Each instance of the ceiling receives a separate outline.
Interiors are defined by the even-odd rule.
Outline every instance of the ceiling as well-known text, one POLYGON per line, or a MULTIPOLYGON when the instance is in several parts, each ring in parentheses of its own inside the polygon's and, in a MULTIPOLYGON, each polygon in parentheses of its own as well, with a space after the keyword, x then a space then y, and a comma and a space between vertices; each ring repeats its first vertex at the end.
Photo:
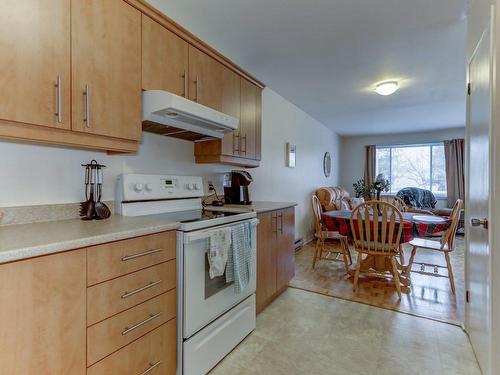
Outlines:
POLYGON ((466 39, 465 0, 211 0, 148 0, 154 5, 258 78, 271 88, 324 124, 341 135, 381 134, 399 132, 413 132, 464 126, 465 116, 465 53, 466 39), (400 89, 393 95, 385 97, 373 93, 374 83, 395 79, 400 82, 400 89))

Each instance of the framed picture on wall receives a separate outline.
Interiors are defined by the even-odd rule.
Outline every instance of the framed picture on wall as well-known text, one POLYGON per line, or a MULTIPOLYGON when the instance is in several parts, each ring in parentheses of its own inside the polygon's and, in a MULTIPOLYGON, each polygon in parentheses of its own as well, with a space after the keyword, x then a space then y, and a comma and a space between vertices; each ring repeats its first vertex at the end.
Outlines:
POLYGON ((286 166, 292 168, 296 167, 296 145, 289 142, 287 142, 286 145, 286 166))

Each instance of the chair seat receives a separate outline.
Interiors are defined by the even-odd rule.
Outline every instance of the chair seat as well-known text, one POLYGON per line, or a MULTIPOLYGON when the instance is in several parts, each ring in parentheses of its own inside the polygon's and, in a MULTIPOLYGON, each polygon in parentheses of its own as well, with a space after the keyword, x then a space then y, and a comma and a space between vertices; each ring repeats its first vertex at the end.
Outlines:
POLYGON ((435 241, 421 238, 415 238, 408 243, 412 246, 414 246, 420 248, 424 248, 433 250, 446 251, 450 251, 448 244, 446 244, 442 245, 439 241, 435 241))
POLYGON ((330 239, 339 240, 347 237, 340 234, 339 232, 335 231, 323 231, 321 232, 321 236, 317 233, 315 233, 315 237, 317 238, 330 239))

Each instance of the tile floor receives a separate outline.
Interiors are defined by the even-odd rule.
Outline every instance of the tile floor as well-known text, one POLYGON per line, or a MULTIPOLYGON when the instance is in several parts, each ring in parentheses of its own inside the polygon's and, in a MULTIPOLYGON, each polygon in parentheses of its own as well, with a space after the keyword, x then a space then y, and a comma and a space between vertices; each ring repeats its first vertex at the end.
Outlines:
POLYGON ((481 375, 466 335, 459 327, 392 311, 296 289, 290 288, 257 317, 257 330, 250 335, 212 371, 210 375, 293 375, 297 374, 318 375, 326 374, 331 375, 389 375, 393 374, 418 375, 434 374, 445 375, 481 375))
MULTIPOLYGON (((457 237, 456 250, 450 254, 453 270, 455 275, 456 295, 452 295, 448 278, 439 278, 412 273, 412 287, 399 300, 393 283, 384 279, 360 277, 359 291, 353 292, 352 278, 347 277, 343 263, 328 261, 319 261, 314 271, 312 267, 312 262, 314 251, 314 247, 312 243, 305 246, 296 254, 296 274, 290 285, 294 287, 354 301, 431 318, 456 324, 461 324, 464 320, 465 303, 464 268, 464 244, 463 237, 457 237)), ((415 260, 429 263, 446 264, 442 253, 430 250, 419 249, 415 260)), ((408 261, 411 249, 410 245, 404 245, 406 256, 406 261, 408 261)), ((356 258, 355 252, 351 249, 354 263, 356 258)))

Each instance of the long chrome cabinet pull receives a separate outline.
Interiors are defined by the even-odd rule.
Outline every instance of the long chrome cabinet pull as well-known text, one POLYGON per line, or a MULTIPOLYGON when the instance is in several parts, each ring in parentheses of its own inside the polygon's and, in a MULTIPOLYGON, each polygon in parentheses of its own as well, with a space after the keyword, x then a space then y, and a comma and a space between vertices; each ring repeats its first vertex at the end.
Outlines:
POLYGON ((185 68, 182 77, 184 80, 184 95, 182 95, 186 98, 188 98, 188 90, 189 92, 188 84, 188 75, 186 70, 185 68))
POLYGON ((151 314, 144 320, 131 326, 128 326, 123 330, 121 334, 124 335, 128 334, 128 333, 157 318, 163 313, 161 312, 159 312, 155 314, 151 314))
POLYGON ((196 76, 195 85, 196 85, 195 90, 195 95, 196 95, 194 99, 195 102, 198 102, 199 98, 199 77, 198 75, 196 76))
POLYGON ((91 124, 90 123, 90 88, 88 84, 87 85, 86 83, 84 92, 83 94, 85 98, 85 111, 84 118, 85 126, 88 128, 90 128, 91 124))
POLYGON ((60 76, 58 74, 55 87, 57 88, 56 101, 56 117, 57 123, 62 123, 62 81, 60 76))
POLYGON ((241 153, 244 153, 246 156, 247 150, 247 136, 245 133, 245 135, 241 137, 241 141, 245 140, 244 141, 245 148, 243 150, 243 147, 244 146, 240 145, 241 153))
POLYGON ((131 255, 127 255, 121 258, 122 261, 126 261, 145 256, 159 252, 163 251, 162 250, 162 248, 157 248, 149 250, 143 252, 131 255))
POLYGON ((127 298, 133 295, 148 289, 153 287, 161 283, 163 281, 161 280, 156 280, 158 281, 151 282, 148 284, 142 287, 141 287, 129 292, 125 292, 121 297, 123 299, 127 298))
POLYGON ((151 362, 150 365, 149 363, 150 367, 138 375, 145 375, 147 374, 157 367, 163 362, 160 361, 158 361, 154 363, 151 362))
POLYGON ((274 220, 275 227, 274 225, 273 231, 273 233, 277 233, 278 232, 277 215, 273 213, 271 215, 271 226, 274 220))
POLYGON ((240 134, 236 132, 233 132, 233 154, 239 154, 240 152, 240 134), (235 140, 238 139, 238 141, 235 140))

